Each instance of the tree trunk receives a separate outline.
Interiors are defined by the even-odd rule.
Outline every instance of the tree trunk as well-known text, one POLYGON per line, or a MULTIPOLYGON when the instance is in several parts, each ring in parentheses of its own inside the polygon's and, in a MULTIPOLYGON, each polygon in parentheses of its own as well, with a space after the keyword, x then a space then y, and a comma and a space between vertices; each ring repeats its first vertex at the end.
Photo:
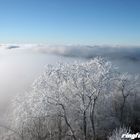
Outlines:
POLYGON ((59 104, 62 108, 64 112, 64 119, 66 123, 67 126, 69 127, 72 134, 73 139, 76 140, 77 140, 76 135, 75 137, 74 131, 71 126, 69 122, 68 121, 66 112, 65 108, 63 104, 59 104))
POLYGON ((61 123, 62 119, 61 121, 61 116, 57 116, 59 117, 58 120, 58 140, 61 140, 62 138, 62 121, 61 123))
POLYGON ((123 102, 121 107, 120 120, 121 125, 123 128, 123 123, 124 123, 123 121, 124 117, 123 119, 124 114, 124 110, 126 99, 125 95, 124 97, 123 95, 123 102))
POLYGON ((86 111, 84 111, 83 118, 83 124, 84 136, 84 140, 87 140, 87 128, 86 115, 86 111))
POLYGON ((90 114, 90 118, 92 127, 93 135, 93 140, 96 140, 96 135, 95 122, 95 109, 96 99, 95 99, 93 104, 92 107, 90 114))

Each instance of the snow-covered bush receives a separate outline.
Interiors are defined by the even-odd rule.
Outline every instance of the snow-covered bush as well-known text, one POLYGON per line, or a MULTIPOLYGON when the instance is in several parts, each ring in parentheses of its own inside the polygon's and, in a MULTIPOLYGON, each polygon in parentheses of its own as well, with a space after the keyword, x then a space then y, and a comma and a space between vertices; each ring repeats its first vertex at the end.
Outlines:
POLYGON ((125 134, 130 133, 130 129, 129 128, 121 127, 123 128, 115 129, 112 133, 112 135, 108 137, 108 140, 122 140, 122 138, 121 138, 123 134, 125 134))

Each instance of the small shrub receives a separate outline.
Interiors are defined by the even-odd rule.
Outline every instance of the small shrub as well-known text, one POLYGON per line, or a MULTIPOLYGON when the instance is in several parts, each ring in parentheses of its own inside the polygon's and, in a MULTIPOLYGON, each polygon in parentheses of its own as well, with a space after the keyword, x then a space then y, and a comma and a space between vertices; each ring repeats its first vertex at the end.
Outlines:
POLYGON ((130 129, 128 128, 122 127, 124 128, 115 129, 112 133, 112 135, 108 137, 108 140, 122 140, 121 136, 123 135, 121 134, 125 134, 130 132, 130 129))

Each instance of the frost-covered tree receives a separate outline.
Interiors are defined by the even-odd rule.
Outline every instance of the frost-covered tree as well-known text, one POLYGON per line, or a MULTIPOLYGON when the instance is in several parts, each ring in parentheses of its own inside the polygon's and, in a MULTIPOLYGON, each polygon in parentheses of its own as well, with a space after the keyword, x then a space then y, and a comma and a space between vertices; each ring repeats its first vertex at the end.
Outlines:
POLYGON ((22 140, 65 140, 94 140, 98 138, 102 138, 107 136, 109 131, 124 124, 123 120, 126 115, 125 111, 127 110, 127 103, 130 99, 136 92, 137 79, 131 76, 119 74, 110 62, 106 61, 101 58, 96 58, 90 61, 82 62, 74 62, 73 64, 65 63, 60 63, 55 66, 49 65, 46 68, 43 74, 33 83, 32 88, 28 92, 23 95, 17 96, 13 103, 12 124, 11 125, 14 130, 21 136, 22 140))
MULTIPOLYGON (((104 60, 100 58, 95 58, 95 59, 87 62, 81 63, 76 62, 73 64, 59 64, 55 67, 50 65, 46 68, 45 72, 34 82, 33 86, 33 90, 27 94, 22 99, 20 98, 16 105, 17 106, 15 110, 16 118, 16 124, 18 125, 31 123, 35 119, 45 117, 49 122, 55 116, 57 116, 66 130, 64 130, 66 136, 71 136, 75 140, 79 137, 86 140, 90 137, 96 138, 96 114, 95 114, 97 106, 96 106, 99 96, 103 95, 103 94, 108 92, 109 85, 109 81, 113 73, 111 63, 104 60)), ((62 127, 63 126, 59 126, 57 132, 62 137, 62 127)), ((44 123, 47 124, 47 122, 44 123)), ((50 130, 47 131, 50 132, 50 130)), ((28 130, 29 132, 29 127, 28 130)))
POLYGON ((119 74, 117 78, 117 80, 116 80, 114 85, 116 85, 115 89, 113 95, 114 93, 114 99, 116 100, 114 100, 116 112, 117 113, 116 115, 118 118, 120 122, 120 124, 123 128, 124 125, 128 125, 131 123, 129 122, 132 116, 131 117, 133 111, 132 106, 133 106, 132 103, 134 103, 134 98, 138 92, 139 90, 139 76, 137 75, 132 75, 128 74, 124 73, 126 74, 119 74))

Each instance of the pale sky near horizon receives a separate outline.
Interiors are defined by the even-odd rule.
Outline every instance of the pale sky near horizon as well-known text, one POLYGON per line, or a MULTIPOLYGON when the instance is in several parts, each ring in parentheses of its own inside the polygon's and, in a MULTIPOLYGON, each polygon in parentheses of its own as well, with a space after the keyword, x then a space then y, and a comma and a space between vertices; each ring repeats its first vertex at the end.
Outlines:
POLYGON ((140 0, 0 0, 0 43, 38 43, 61 44, 108 44, 131 45, 140 45, 140 0))

